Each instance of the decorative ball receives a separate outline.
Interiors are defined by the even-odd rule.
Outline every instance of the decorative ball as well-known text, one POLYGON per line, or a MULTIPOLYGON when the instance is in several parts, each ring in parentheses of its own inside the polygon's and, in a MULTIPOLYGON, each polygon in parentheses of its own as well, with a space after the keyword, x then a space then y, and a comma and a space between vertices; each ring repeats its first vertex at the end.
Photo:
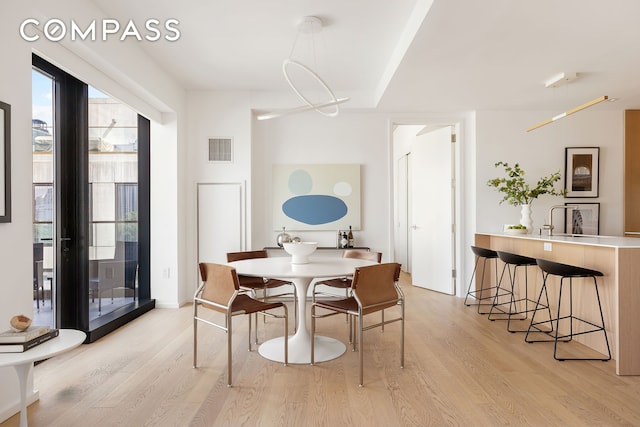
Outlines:
POLYGON ((23 315, 17 315, 13 317, 12 317, 10 321, 11 328, 17 332, 20 332, 25 330, 28 329, 32 322, 32 319, 29 318, 23 315))
POLYGON ((286 243, 291 242, 291 236, 285 231, 285 227, 282 227, 282 231, 279 235, 278 233, 276 240, 277 244, 279 247, 283 247, 283 244, 286 243))

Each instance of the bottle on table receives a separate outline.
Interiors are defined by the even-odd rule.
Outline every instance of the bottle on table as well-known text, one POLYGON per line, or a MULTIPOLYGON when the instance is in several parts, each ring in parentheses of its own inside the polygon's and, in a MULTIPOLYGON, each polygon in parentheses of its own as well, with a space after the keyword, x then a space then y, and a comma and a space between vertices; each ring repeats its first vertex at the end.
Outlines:
POLYGON ((348 240, 348 246, 349 248, 353 248, 354 246, 354 237, 352 232, 352 228, 353 227, 349 226, 349 231, 347 236, 348 240))
POLYGON ((341 248, 347 248, 348 246, 348 237, 346 232, 343 232, 341 240, 341 248))

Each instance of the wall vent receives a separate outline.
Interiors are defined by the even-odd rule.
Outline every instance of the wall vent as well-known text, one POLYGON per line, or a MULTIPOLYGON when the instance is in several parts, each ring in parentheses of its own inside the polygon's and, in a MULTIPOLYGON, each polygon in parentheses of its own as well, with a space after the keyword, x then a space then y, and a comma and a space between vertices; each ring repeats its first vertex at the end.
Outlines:
POLYGON ((208 139, 209 154, 208 158, 210 162, 222 162, 231 163, 233 160, 233 138, 216 137, 208 139))

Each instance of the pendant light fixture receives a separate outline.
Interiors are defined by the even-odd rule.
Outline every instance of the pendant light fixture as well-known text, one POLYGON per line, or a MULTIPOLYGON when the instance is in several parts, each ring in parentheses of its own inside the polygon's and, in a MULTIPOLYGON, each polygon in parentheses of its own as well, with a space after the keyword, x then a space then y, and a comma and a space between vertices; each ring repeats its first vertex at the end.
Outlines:
POLYGON ((543 121, 537 124, 526 129, 527 132, 529 132, 560 119, 580 111, 604 101, 609 100, 608 96, 605 95, 566 111, 555 116, 549 119, 543 121))
MULTIPOLYGON (((608 96, 604 95, 593 100, 561 113, 549 119, 545 120, 526 129, 527 132, 534 130, 585 109, 604 101, 609 100, 608 96)), ((567 85, 577 79, 581 75, 576 72, 563 72, 550 77, 545 83, 545 88, 556 88, 560 86, 567 85)))
POLYGON ((316 56, 314 36, 322 30, 323 24, 320 18, 313 16, 306 16, 301 19, 298 25, 298 33, 289 57, 284 60, 282 64, 282 71, 286 81, 296 95, 303 101, 305 105, 281 111, 265 113, 257 116, 257 120, 266 120, 291 114, 314 110, 319 113, 329 117, 336 117, 339 113, 339 105, 349 100, 349 98, 337 98, 327 83, 320 76, 320 75, 309 66, 293 58, 297 43, 301 35, 306 35, 312 38, 311 50, 314 60, 316 56), (296 72, 301 72, 322 88, 327 97, 324 101, 319 102, 315 102, 311 100, 309 95, 305 95, 301 87, 295 83, 292 74, 296 72))

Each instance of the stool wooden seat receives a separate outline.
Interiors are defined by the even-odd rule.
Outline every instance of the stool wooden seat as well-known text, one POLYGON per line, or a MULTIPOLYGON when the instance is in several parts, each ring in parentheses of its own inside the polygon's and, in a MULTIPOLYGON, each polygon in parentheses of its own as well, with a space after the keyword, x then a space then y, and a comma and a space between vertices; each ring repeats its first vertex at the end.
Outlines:
POLYGON ((543 285, 525 338, 525 342, 554 342, 554 359, 562 361, 567 360, 599 360, 606 361, 610 360, 611 356, 598 289, 596 278, 604 275, 599 271, 537 258, 536 262, 543 273, 543 285), (558 355, 558 342, 569 342, 574 336, 602 332, 604 336, 607 352, 606 357, 567 357, 558 355), (600 316, 600 324, 575 316, 573 310, 573 281, 577 278, 592 278, 600 316), (547 279, 551 275, 560 277, 558 305, 556 318, 543 321, 536 321, 535 317, 540 306, 539 302, 543 292, 547 291, 547 279), (569 314, 561 316, 562 295, 565 279, 569 279, 569 314), (537 340, 529 337, 532 332, 540 332, 553 338, 553 340, 547 339, 537 340), (561 320, 568 320, 569 326, 568 333, 559 333, 561 320), (574 320, 576 324, 586 325, 591 329, 577 331, 574 327, 574 320), (547 323, 551 329, 544 329, 540 326, 547 323), (555 332, 553 328, 553 322, 555 322, 555 332))

